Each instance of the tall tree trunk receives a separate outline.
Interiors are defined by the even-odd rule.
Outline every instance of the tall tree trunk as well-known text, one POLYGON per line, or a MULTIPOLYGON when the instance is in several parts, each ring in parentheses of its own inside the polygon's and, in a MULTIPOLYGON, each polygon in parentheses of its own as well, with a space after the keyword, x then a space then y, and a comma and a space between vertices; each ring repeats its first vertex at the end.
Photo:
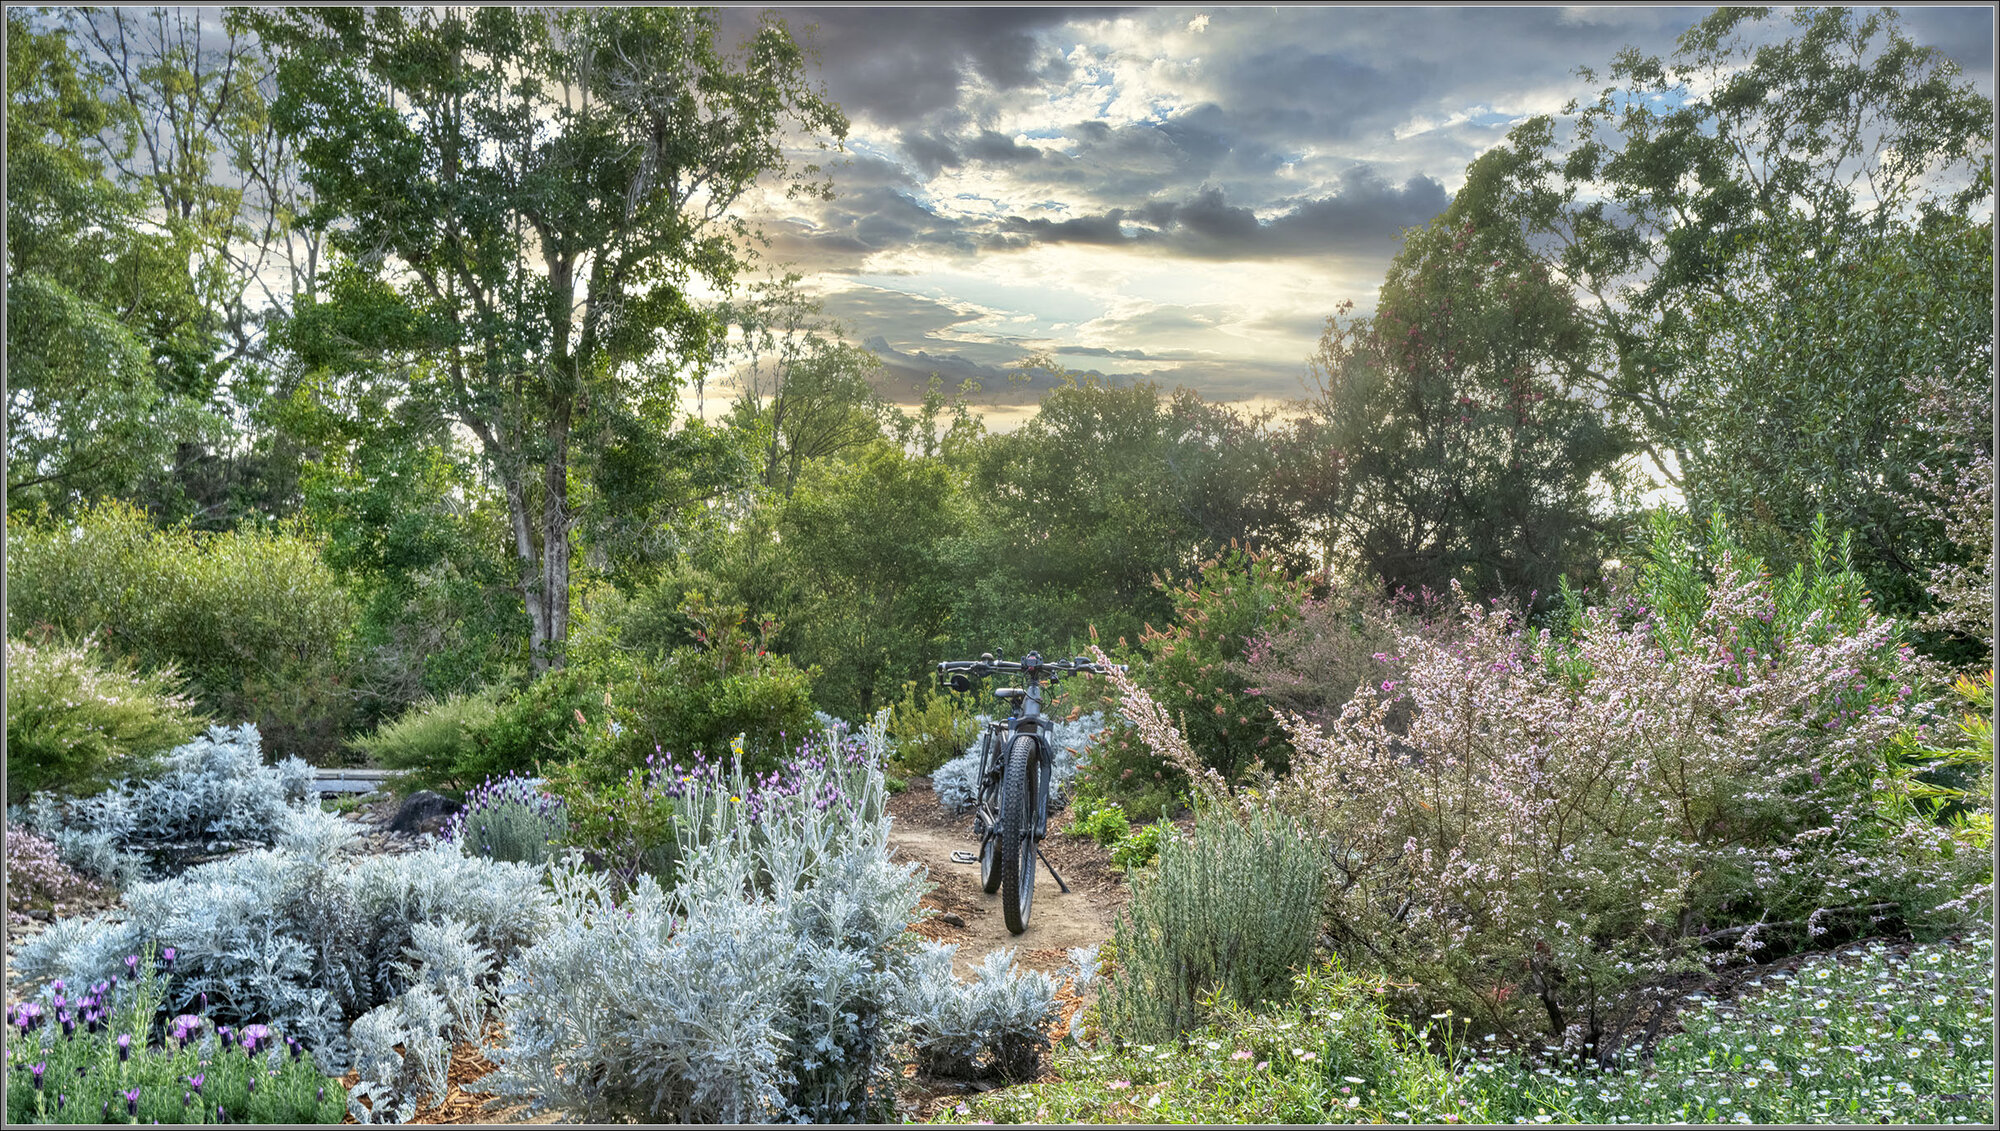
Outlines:
POLYGON ((529 512, 525 485, 517 471, 509 471, 503 474, 509 520, 515 543, 514 547, 520 571, 519 590, 531 622, 531 668, 537 675, 546 669, 547 641, 549 637, 549 619, 541 575, 542 571, 533 540, 533 519, 529 512))
POLYGON ((571 547, 569 541, 571 518, 567 504, 567 474, 571 407, 567 402, 551 405, 544 479, 540 584, 543 613, 533 651, 534 670, 538 673, 562 665, 570 618, 569 595, 571 547))

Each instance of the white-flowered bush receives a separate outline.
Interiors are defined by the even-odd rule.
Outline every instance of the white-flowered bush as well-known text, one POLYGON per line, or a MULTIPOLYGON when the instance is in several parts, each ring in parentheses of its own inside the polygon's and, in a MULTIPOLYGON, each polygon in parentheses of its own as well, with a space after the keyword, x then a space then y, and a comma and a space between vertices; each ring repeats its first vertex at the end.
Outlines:
MULTIPOLYGON (((893 1078, 891 1048, 902 1036, 898 971, 924 882, 913 865, 889 861, 879 728, 871 727, 865 750, 834 743, 786 768, 802 788, 768 796, 754 818, 739 794, 681 798, 701 826, 680 828, 681 880, 671 892, 641 873, 619 903, 611 880, 572 861, 554 873, 555 913, 549 933, 514 957, 505 970, 502 1001, 508 1043, 492 1055, 502 1066, 490 1086, 589 1122, 623 1117, 694 1122, 863 1121, 883 1117, 893 1078)), ((726 790, 727 782, 696 775, 688 791, 726 790)))
POLYGON ((313 812, 313 769, 294 756, 274 766, 264 765, 256 727, 217 727, 166 755, 163 772, 149 780, 124 780, 93 796, 67 801, 46 793, 34 795, 10 820, 18 820, 55 842, 64 862, 78 871, 125 885, 143 878, 176 871, 191 858, 246 845, 273 845, 292 832, 302 813, 313 812))
POLYGON ((258 849, 194 867, 178 877, 130 887, 123 916, 58 922, 21 946, 13 963, 24 979, 88 984, 123 974, 124 958, 149 946, 175 949, 177 959, 165 976, 166 1008, 174 1015, 203 1005, 207 1015, 223 1023, 273 1023, 310 1045, 326 1071, 338 1071, 347 1063, 347 1029, 355 1018, 399 996, 412 983, 429 986, 462 1010, 464 984, 490 980, 490 968, 541 933, 552 904, 537 867, 466 857, 447 844, 413 854, 356 858, 258 849))
POLYGON ((904 1007, 909 1014, 910 1040, 921 1069, 934 1075, 967 1078, 994 1074, 1013 1081, 1032 1078, 1048 1045, 1047 1026, 1055 999, 1056 981, 1045 973, 1015 970, 1011 948, 988 953, 968 984, 956 978, 952 967, 957 946, 926 941, 912 957, 903 976, 904 1007))
MULTIPOLYGON (((1069 786, 1088 757, 1089 750, 1104 730, 1105 720, 1100 712, 1090 712, 1073 721, 1052 720, 1051 742, 1054 749, 1054 764, 1051 779, 1051 808, 1058 808, 1068 800, 1069 786)), ((932 776, 933 789, 942 807, 955 812, 969 811, 976 804, 981 742, 990 717, 981 715, 977 720, 982 737, 972 742, 964 753, 939 767, 932 776)))

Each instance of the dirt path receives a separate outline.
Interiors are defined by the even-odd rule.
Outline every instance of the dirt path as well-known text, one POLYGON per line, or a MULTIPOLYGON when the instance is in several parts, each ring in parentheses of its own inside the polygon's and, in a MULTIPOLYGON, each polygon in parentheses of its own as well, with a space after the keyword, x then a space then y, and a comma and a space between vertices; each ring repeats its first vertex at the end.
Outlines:
POLYGON ((1037 876, 1029 928, 1017 937, 1007 931, 998 894, 988 895, 980 887, 978 865, 953 862, 951 853, 975 849, 971 815, 946 812, 939 804, 927 778, 912 778, 908 789, 889 800, 891 858, 922 863, 935 889, 922 902, 940 912, 917 927, 928 938, 958 945, 954 966, 960 977, 967 977, 990 951, 1013 947, 1019 965, 1054 972, 1067 966, 1069 948, 1099 944, 1111 936, 1113 917, 1129 896, 1126 886, 1109 863, 1107 852, 1092 841, 1061 834, 1068 821, 1068 812, 1053 814, 1043 850, 1071 890, 1064 894, 1044 868, 1037 876))

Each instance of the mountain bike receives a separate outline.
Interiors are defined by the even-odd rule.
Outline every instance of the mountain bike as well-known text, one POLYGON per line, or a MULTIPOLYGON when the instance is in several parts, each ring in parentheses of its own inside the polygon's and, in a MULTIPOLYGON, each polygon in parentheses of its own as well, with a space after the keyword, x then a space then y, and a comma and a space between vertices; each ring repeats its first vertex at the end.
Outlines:
MULTIPOLYGON (((1038 848, 1046 833, 1051 778, 1054 766, 1052 734, 1055 720, 1043 714, 1045 688, 1061 678, 1080 673, 1102 673, 1105 669, 1083 658, 1050 662, 1031 651, 1019 661, 1005 661, 988 652, 975 661, 949 661, 938 664, 939 683, 961 693, 970 689, 973 680, 1001 674, 1018 674, 1023 686, 996 689, 994 694, 1011 706, 1007 717, 990 720, 982 736, 974 817, 982 889, 989 894, 999 891, 1006 925, 1013 935, 1026 930, 1032 907, 1036 860, 1040 860, 1066 894, 1069 888, 1038 848)), ((972 855, 954 853, 955 861, 973 863, 972 855)))

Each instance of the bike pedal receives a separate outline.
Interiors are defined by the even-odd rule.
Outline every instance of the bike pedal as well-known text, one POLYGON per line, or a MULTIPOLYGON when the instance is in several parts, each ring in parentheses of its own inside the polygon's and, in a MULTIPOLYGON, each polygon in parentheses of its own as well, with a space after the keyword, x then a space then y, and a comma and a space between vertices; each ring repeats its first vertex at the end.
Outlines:
POLYGON ((951 854, 952 862, 960 864, 975 864, 979 862, 976 854, 968 851, 954 850, 951 854))

